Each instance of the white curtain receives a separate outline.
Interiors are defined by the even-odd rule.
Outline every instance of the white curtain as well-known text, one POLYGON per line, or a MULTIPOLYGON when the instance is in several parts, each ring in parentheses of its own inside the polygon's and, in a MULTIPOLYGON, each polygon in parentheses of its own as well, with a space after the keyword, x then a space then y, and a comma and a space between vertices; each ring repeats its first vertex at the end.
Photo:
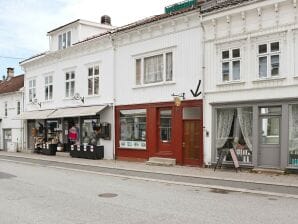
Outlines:
POLYGON ((289 120, 289 151, 298 150, 298 105, 290 105, 289 120))
POLYGON ((216 145, 217 149, 222 148, 226 142, 229 136, 231 129, 231 128, 233 121, 235 109, 218 109, 217 112, 217 134, 216 145))
POLYGON ((163 71, 163 55, 159 55, 150 57, 144 59, 144 83, 152 83, 162 81, 163 71))
POLYGON ((247 146, 251 151, 252 149, 252 131, 253 115, 252 108, 237 108, 238 119, 239 121, 242 133, 247 146))

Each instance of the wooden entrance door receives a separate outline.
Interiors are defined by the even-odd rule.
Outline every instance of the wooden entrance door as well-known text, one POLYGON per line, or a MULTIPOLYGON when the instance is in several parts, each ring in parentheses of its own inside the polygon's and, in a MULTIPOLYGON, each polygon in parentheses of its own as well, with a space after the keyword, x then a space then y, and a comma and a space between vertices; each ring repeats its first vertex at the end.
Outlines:
POLYGON ((201 165, 202 158, 199 157, 201 156, 200 149, 202 141, 202 131, 201 129, 200 120, 184 120, 183 123, 184 124, 183 131, 183 161, 185 165, 201 165))

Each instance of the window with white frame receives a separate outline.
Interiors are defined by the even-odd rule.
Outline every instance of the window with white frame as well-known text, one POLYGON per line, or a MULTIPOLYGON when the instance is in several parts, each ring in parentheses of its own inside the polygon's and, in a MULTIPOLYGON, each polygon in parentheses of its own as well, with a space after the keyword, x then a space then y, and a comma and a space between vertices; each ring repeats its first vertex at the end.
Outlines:
POLYGON ((73 71, 69 72, 66 72, 65 75, 65 97, 70 98, 68 97, 73 97, 75 92, 75 72, 73 71))
POLYGON ((4 104, 4 116, 7 117, 8 115, 8 104, 6 101, 4 104))
POLYGON ((99 75, 100 77, 99 65, 93 65, 95 66, 90 66, 88 69, 88 95, 98 95, 99 93, 99 75))
POLYGON ((168 82, 173 81, 173 53, 171 52, 167 52, 159 54, 152 56, 139 58, 135 59, 136 79, 136 85, 144 85, 154 83, 164 82, 168 82))
POLYGON ((33 80, 29 80, 29 89, 28 87, 29 95, 29 102, 33 102, 33 101, 36 97, 36 81, 34 78, 33 80))
POLYGON ((20 101, 17 101, 17 114, 18 116, 21 112, 21 105, 20 101))
POLYGON ((222 81, 225 82, 232 81, 236 81, 240 80, 240 76, 241 58, 241 53, 240 48, 237 48, 233 49, 223 50, 221 54, 222 74, 222 81))
POLYGON ((49 76, 46 76, 45 79, 45 99, 46 101, 51 100, 52 100, 53 96, 53 78, 50 74, 49 76))
POLYGON ((58 48, 59 50, 64 49, 68 47, 70 47, 71 43, 71 31, 70 31, 63 33, 58 36, 58 48))
POLYGON ((259 70, 258 68, 259 74, 259 78, 268 78, 276 76, 279 76, 280 72, 280 43, 278 42, 270 42, 272 43, 267 43, 258 45, 258 60, 259 70))

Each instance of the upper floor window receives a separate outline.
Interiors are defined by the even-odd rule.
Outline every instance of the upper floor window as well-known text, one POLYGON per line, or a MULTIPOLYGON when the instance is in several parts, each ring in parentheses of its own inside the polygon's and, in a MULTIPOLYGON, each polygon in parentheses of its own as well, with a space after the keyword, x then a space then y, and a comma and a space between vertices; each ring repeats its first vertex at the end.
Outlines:
POLYGON ((21 105, 20 101, 17 101, 17 115, 19 115, 21 111, 21 105))
POLYGON ((70 47, 71 43, 71 31, 67 31, 69 32, 66 32, 62 34, 61 33, 58 37, 58 48, 59 50, 64 49, 68 47, 70 47))
POLYGON ((259 78, 268 78, 276 76, 278 76, 280 72, 280 46, 279 42, 271 42, 273 43, 269 43, 258 45, 258 52, 259 72, 259 78))
POLYGON ((8 115, 8 104, 6 101, 4 104, 4 116, 7 117, 8 115))
POLYGON ((99 93, 99 65, 94 65, 96 66, 89 67, 88 70, 88 95, 98 95, 99 93))
POLYGON ((172 52, 168 52, 166 53, 160 54, 148 57, 139 58, 135 60, 136 76, 136 85, 148 84, 153 83, 166 82, 173 81, 173 54, 172 52))
POLYGON ((33 101, 36 97, 36 80, 34 79, 35 80, 30 80, 29 83, 29 102, 33 102, 33 101))
POLYGON ((222 63, 222 81, 224 82, 231 81, 235 81, 240 80, 240 72, 241 60, 241 56, 240 49, 238 48, 234 49, 231 49, 222 51, 221 59, 222 63))
POLYGON ((45 98, 46 102, 48 100, 52 100, 53 96, 53 78, 50 74, 50 76, 46 76, 45 79, 45 98))
POLYGON ((75 92, 75 72, 73 71, 69 72, 66 72, 65 75, 65 97, 70 98, 68 97, 73 97, 75 92))

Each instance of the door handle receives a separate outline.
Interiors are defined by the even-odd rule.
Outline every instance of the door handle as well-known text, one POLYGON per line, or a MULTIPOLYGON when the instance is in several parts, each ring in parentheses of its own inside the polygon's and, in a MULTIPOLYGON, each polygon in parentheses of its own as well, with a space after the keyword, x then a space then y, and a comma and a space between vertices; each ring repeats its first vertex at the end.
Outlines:
POLYGON ((185 145, 186 145, 184 141, 182 144, 183 149, 184 147, 185 149, 185 145))

